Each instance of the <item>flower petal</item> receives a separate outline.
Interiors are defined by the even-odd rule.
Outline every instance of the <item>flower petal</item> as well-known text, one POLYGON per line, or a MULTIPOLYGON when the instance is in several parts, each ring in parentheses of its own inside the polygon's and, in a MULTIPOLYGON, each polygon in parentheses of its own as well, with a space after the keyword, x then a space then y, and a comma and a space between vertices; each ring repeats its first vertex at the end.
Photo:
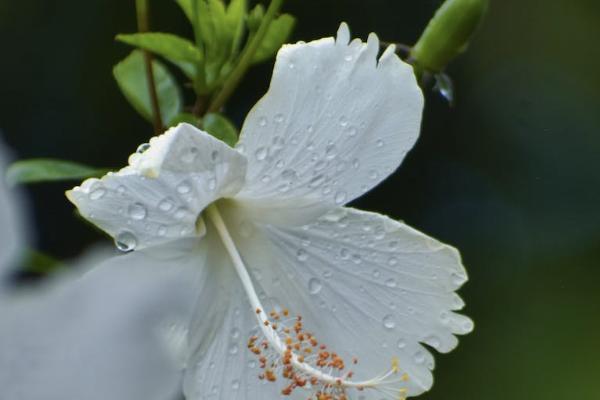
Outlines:
POLYGON ((196 312, 190 327, 190 340, 191 355, 187 365, 184 386, 185 397, 189 400, 195 400, 208 398, 233 400, 240 399, 278 399, 279 391, 272 385, 263 385, 258 378, 260 371, 256 358, 247 348, 248 339, 258 332, 257 321, 248 301, 247 297, 228 255, 210 222, 204 240, 208 245, 207 265, 211 265, 212 277, 207 280, 208 284, 202 289, 202 298, 207 300, 198 302, 196 312))
POLYGON ((163 400, 173 398, 181 391, 181 353, 186 351, 185 335, 192 310, 205 269, 200 249, 192 251, 189 241, 183 250, 162 246, 153 253, 143 251, 112 258, 102 263, 80 278, 73 275, 62 276, 50 285, 41 289, 0 299, 0 314, 3 318, 0 333, 0 383, 3 399, 46 400, 82 399, 91 400, 163 400))
MULTIPOLYGON (((307 226, 293 227, 254 224, 238 231, 236 239, 246 264, 259 269, 261 275, 270 278, 261 280, 265 292, 281 300, 281 305, 303 316, 306 328, 312 331, 320 341, 348 360, 355 356, 360 360, 357 366, 351 366, 357 380, 368 378, 390 369, 393 357, 398 356, 400 370, 408 374, 410 380, 406 384, 410 395, 416 395, 430 388, 432 384, 433 357, 423 343, 441 352, 448 352, 457 345, 456 334, 466 334, 474 328, 471 320, 451 311, 461 309, 464 304, 455 291, 468 279, 457 251, 405 225, 378 214, 339 207, 307 226)), ((239 217, 232 207, 227 214, 228 222, 239 217)))
POLYGON ((246 119, 238 146, 249 158, 247 184, 236 197, 267 207, 306 208, 322 205, 341 205, 367 192, 395 170, 416 141, 420 127, 423 98, 411 67, 396 56, 393 47, 389 47, 378 60, 379 42, 375 34, 371 34, 366 44, 356 39, 348 44, 349 34, 347 25, 341 24, 337 39, 327 38, 311 42, 284 46, 278 54, 269 91, 256 105, 246 119))
POLYGON ((75 204, 82 215, 115 238, 118 246, 125 250, 138 249, 185 237, 196 236, 204 232, 198 232, 197 219, 201 211, 217 198, 234 195, 244 183, 246 161, 244 156, 212 136, 188 124, 181 124, 152 139, 146 149, 142 147, 143 152, 134 154, 129 158, 130 165, 115 173, 111 173, 100 179, 90 179, 66 193, 70 200, 75 204))

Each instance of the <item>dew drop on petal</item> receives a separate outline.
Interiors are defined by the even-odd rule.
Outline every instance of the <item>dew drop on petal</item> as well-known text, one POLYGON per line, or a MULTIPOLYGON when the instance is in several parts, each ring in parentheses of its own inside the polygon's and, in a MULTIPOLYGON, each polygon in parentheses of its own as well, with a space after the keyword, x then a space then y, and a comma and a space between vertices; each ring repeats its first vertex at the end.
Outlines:
POLYGON ((308 283, 309 293, 314 295, 320 292, 322 288, 322 285, 320 280, 316 278, 311 278, 308 283))
POLYGON ((139 145, 136 151, 136 153, 141 154, 148 150, 150 148, 150 144, 148 143, 144 143, 140 145, 139 145))
POLYGON ((214 178, 210 178, 208 181, 207 185, 209 190, 212 191, 214 191, 216 188, 216 179, 214 178))
POLYGON ((380 148, 383 147, 384 143, 384 141, 380 139, 379 138, 376 142, 376 146, 380 148))
POLYGON ((388 278, 385 283, 387 287, 394 288, 397 286, 397 283, 395 279, 393 278, 388 278))
POLYGON ((403 338, 399 339, 397 343, 397 347, 400 349, 404 349, 406 346, 406 342, 403 338))
POLYGON ((347 131, 346 131, 349 136, 354 137, 357 133, 357 128, 352 126, 348 128, 347 131))
POLYGON ((308 254, 305 250, 301 249, 299 249, 296 254, 298 260, 302 262, 306 261, 308 258, 308 254))
POLYGON ((390 266, 394 266, 398 264, 398 259, 395 257, 390 257, 388 260, 388 265, 390 266))
POLYGON ((337 205, 341 205, 342 204, 346 201, 347 197, 347 195, 345 191, 338 191, 335 195, 334 200, 337 205))
POLYGON ((125 186, 120 185, 120 186, 117 187, 117 193, 122 196, 125 194, 126 190, 125 186))
POLYGON ((414 358, 415 363, 420 364, 422 364, 425 360, 425 356, 423 352, 423 351, 420 351, 420 350, 415 353, 414 358))
POLYGON ((279 113, 275 115, 274 120, 277 123, 279 123, 283 122, 284 118, 284 115, 280 113, 279 113))
POLYGON ((134 250, 137 245, 137 238, 130 232, 125 231, 118 234, 115 240, 115 245, 117 249, 124 252, 128 252, 134 250))
POLYGON ((159 204, 158 206, 161 211, 168 212, 172 210, 174 206, 174 202, 170 197, 163 199, 159 204))
POLYGON ((162 237, 166 235, 167 231, 167 227, 163 225, 160 225, 157 229, 157 234, 162 237))
POLYGON ((240 385, 240 384, 239 380, 235 379, 237 380, 233 380, 231 385, 233 390, 237 391, 239 389, 240 385))
POLYGON ((386 329, 394 329, 396 325, 393 315, 389 314, 383 318, 383 324, 386 329))
POLYGON ((191 191, 191 187, 189 183, 186 180, 178 185, 176 189, 179 194, 186 194, 190 192, 191 191))
POLYGON ((255 153, 255 156, 258 161, 262 161, 263 160, 267 157, 268 153, 268 149, 264 147, 261 147, 257 149, 255 153))
POLYGON ((259 119, 259 125, 260 127, 264 127, 266 126, 268 122, 266 117, 262 116, 259 119))
POLYGON ((380 271, 376 269, 375 269, 372 274, 374 278, 378 279, 380 276, 380 271))
POLYGON ((340 126, 345 127, 348 125, 348 121, 346 117, 347 116, 341 116, 339 120, 339 122, 340 126))
POLYGON ((142 204, 138 202, 131 204, 128 209, 128 214, 132 219, 137 220, 142 220, 146 217, 147 213, 146 207, 142 204))
POLYGON ((238 353, 239 350, 238 345, 234 344, 232 345, 231 345, 229 349, 229 353, 230 355, 234 355, 238 353))
POLYGON ((241 333, 239 329, 235 328, 233 328, 231 332, 231 338, 234 340, 236 340, 240 338, 241 333))

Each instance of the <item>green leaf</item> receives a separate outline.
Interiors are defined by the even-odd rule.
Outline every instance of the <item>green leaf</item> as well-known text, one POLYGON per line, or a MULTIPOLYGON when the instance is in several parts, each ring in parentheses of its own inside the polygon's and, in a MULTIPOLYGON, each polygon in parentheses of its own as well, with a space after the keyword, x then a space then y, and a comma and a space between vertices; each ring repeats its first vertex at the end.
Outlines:
POLYGON ((250 32, 253 33, 258 29, 264 16, 265 10, 262 4, 258 4, 249 12, 247 19, 247 25, 250 32))
POLYGON ((286 43, 295 25, 295 18, 288 14, 282 14, 276 19, 272 21, 263 40, 254 55, 252 62, 254 64, 265 61, 274 56, 281 46, 286 43))
MULTIPOLYGON (((143 117, 152 123, 152 110, 150 97, 144 62, 144 58, 141 51, 135 50, 127 57, 116 65, 113 69, 113 74, 123 94, 132 105, 143 117)), ((169 125, 170 121, 181 112, 182 106, 182 99, 181 92, 174 78, 163 64, 156 60, 152 60, 152 65, 159 104, 162 119, 165 125, 169 125)))
POLYGON ((227 8, 226 17, 230 40, 231 40, 231 56, 235 55, 239 50, 244 31, 244 22, 247 11, 247 0, 232 0, 227 8))
POLYGON ((172 34, 155 32, 150 32, 146 33, 124 34, 117 34, 116 39, 124 43, 135 46, 161 56, 165 58, 181 68, 184 73, 193 81, 196 77, 196 68, 202 67, 203 61, 203 54, 193 43, 188 40, 172 34))
POLYGON ((178 125, 180 123, 187 123, 191 124, 195 126, 198 126, 199 120, 194 114, 188 113, 180 113, 171 120, 169 126, 170 127, 178 125))
POLYGON ((17 161, 10 166, 6 173, 6 177, 9 183, 13 184, 22 183, 32 183, 53 181, 72 180, 84 179, 84 178, 101 176, 107 173, 109 169, 100 169, 69 161, 56 159, 40 158, 36 159, 30 159, 17 161))
POLYGON ((233 147, 237 143, 238 137, 238 131, 234 124, 221 114, 215 113, 208 113, 203 120, 203 129, 215 137, 233 147))

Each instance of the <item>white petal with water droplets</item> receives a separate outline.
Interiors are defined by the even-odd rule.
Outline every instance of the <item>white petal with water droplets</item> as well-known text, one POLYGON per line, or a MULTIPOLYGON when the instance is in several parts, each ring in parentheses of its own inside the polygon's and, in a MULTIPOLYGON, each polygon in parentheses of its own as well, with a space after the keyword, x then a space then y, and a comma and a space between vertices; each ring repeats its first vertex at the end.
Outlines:
MULTIPOLYGON (((247 297, 228 255, 213 227, 209 225, 204 241, 208 250, 207 264, 211 266, 211 276, 206 285, 198 290, 200 296, 190 330, 190 355, 187 365, 184 381, 184 391, 187 399, 191 400, 206 399, 239 400, 278 399, 280 389, 275 385, 266 385, 257 378, 261 372, 256 357, 247 348, 248 339, 258 332, 254 310, 251 310, 247 297)), ((261 279, 256 274, 254 279, 261 279)))
POLYGON ((142 251, 111 258, 100 263, 88 261, 78 269, 94 268, 81 277, 71 274, 55 277, 52 283, 28 292, 6 295, 0 299, 0 314, 3 318, 0 333, 0 385, 3 399, 56 400, 75 399, 98 400, 157 400, 174 399, 181 390, 181 354, 187 351, 185 336, 195 299, 204 279, 204 259, 198 243, 180 243, 178 249, 172 247, 158 247, 151 252, 142 251))
POLYGON ((346 24, 341 24, 337 40, 328 38, 306 43, 284 46, 278 54, 269 91, 250 112, 243 126, 239 146, 249 158, 247 183, 237 198, 272 210, 276 207, 303 209, 344 204, 368 191, 396 169, 417 138, 420 126, 423 99, 411 66, 401 61, 390 48, 378 60, 379 40, 372 33, 365 44, 357 39, 349 43, 349 33, 346 24))
MULTIPOLYGON (((254 222, 249 235, 237 234, 236 241, 247 264, 260 269, 261 274, 270 278, 261 282, 266 293, 282 299, 291 312, 303 314, 305 327, 347 360, 355 356, 359 358, 359 364, 351 367, 358 381, 390 369, 393 356, 398 356, 400 370, 409 374, 408 389, 412 396, 431 388, 434 358, 421 343, 425 343, 441 352, 448 352, 457 345, 456 334, 466 334, 474 328, 471 320, 452 311, 462 308, 463 303, 455 292, 467 279, 458 251, 405 225, 378 214, 340 207, 308 225, 300 227, 275 226, 254 222)), ((229 222, 240 218, 235 209, 231 208, 227 213, 229 222)))
POLYGON ((218 198, 234 195, 244 183, 246 160, 244 156, 212 136, 187 124, 181 124, 150 140, 149 146, 143 146, 129 158, 130 165, 115 173, 110 173, 101 179, 89 179, 66 194, 84 217, 111 235, 119 249, 125 251, 147 247, 185 237, 199 236, 200 232, 197 225, 197 219, 201 211, 209 204, 218 198))

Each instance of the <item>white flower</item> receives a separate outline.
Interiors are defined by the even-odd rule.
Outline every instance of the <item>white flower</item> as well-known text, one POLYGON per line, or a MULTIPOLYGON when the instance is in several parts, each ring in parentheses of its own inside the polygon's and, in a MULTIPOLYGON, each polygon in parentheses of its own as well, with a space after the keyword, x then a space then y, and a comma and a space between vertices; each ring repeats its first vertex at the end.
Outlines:
MULTIPOLYGON (((0 398, 12 400, 170 400, 181 392, 181 350, 185 348, 185 329, 191 316, 197 285, 202 273, 194 264, 165 266, 169 256, 138 253, 106 259, 106 251, 93 251, 69 267, 76 271, 54 276, 51 280, 28 288, 0 286, 0 398)), ((24 224, 20 214, 19 197, 0 180, 0 278, 5 278, 14 268, 18 256, 24 251, 24 224)), ((0 177, 4 176, 4 155, 0 144, 0 177)))
POLYGON ((470 332, 474 324, 467 318, 453 312, 463 307, 463 301, 454 293, 467 279, 457 251, 407 226, 381 215, 342 206, 368 191, 395 170, 418 137, 423 101, 411 67, 400 60, 391 46, 377 59, 379 41, 372 33, 367 42, 349 41, 349 29, 343 23, 336 38, 285 46, 278 54, 270 89, 249 114, 243 127, 239 144, 234 149, 194 127, 182 124, 155 138, 130 157, 129 166, 104 178, 88 180, 67 194, 82 215, 112 235, 122 250, 169 249, 180 245, 180 258, 169 262, 195 263, 206 279, 198 289, 197 311, 189 330, 190 351, 183 388, 188 399, 268 399, 287 394, 304 399, 310 396, 339 400, 352 396, 367 399, 396 399, 418 394, 431 388, 434 359, 422 342, 444 353, 458 345, 455 335, 470 332))

